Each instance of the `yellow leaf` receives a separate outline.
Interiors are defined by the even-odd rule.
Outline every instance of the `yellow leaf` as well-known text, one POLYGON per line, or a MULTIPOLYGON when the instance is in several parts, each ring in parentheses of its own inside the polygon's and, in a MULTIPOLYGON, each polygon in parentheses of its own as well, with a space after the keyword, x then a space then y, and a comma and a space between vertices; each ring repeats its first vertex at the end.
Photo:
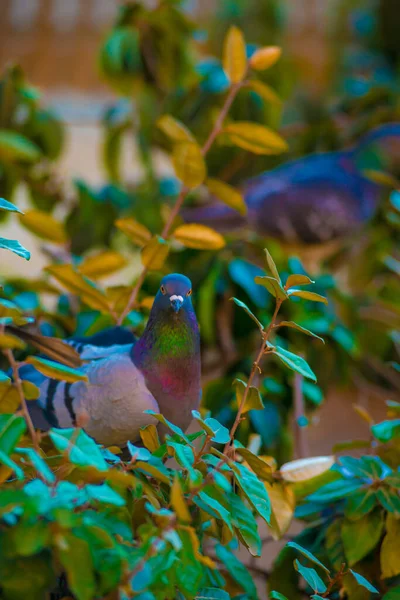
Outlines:
POLYGON ((67 240, 67 236, 63 225, 55 219, 50 214, 37 210, 31 210, 22 215, 19 216, 21 224, 39 237, 56 243, 65 243, 67 240))
POLYGON ((26 400, 36 400, 40 395, 40 389, 35 385, 29 381, 22 381, 22 387, 24 394, 26 400))
POLYGON ((383 540, 380 554, 382 577, 385 578, 390 578, 400 574, 400 520, 396 519, 394 515, 389 513, 386 520, 386 530, 387 532, 383 540))
POLYGON ((262 154, 269 155, 278 154, 287 151, 288 147, 286 141, 276 133, 264 126, 256 123, 243 121, 244 122, 236 122, 229 124, 223 129, 223 133, 228 134, 228 137, 232 143, 244 149, 252 152, 256 154, 262 154))
POLYGON ((256 70, 265 70, 269 68, 278 61, 281 55, 281 48, 274 46, 268 46, 259 49, 254 52, 249 61, 250 67, 256 70))
POLYGON ((208 178, 205 183, 208 188, 210 192, 227 205, 236 210, 241 214, 245 215, 247 211, 247 207, 241 193, 231 186, 221 181, 216 179, 208 178))
POLYGON ((284 464, 281 468, 280 471, 282 477, 285 481, 294 482, 307 480, 317 476, 329 470, 335 461, 334 456, 322 456, 320 457, 315 457, 304 459, 295 460, 284 464))
POLYGON ((194 224, 187 224, 179 226, 173 233, 173 237, 178 241, 187 247, 196 249, 217 250, 225 246, 225 241, 222 235, 207 226, 193 223, 194 224))
POLYGON ((231 26, 227 34, 224 42, 223 59, 223 69, 232 83, 237 83, 243 80, 247 69, 247 61, 245 41, 242 33, 240 29, 234 26, 231 26))
POLYGON ((0 333, 0 347, 4 349, 21 349, 25 348, 26 344, 16 336, 13 335, 8 333, 0 333))
POLYGON ((371 169, 367 169, 362 171, 362 175, 367 178, 379 185, 384 185, 396 189, 400 189, 400 181, 393 176, 389 173, 384 172, 371 169))
POLYGON ((139 433, 142 441, 145 447, 151 452, 155 452, 160 446, 159 438, 158 435, 157 428, 154 424, 150 424, 140 429, 139 433))
POLYGON ((295 508, 295 498, 293 490, 289 487, 278 483, 271 484, 266 481, 264 484, 268 493, 272 505, 271 526, 271 535, 276 540, 280 539, 287 531, 292 521, 295 508))
POLYGON ((27 363, 31 364, 41 373, 48 377, 55 379, 72 383, 79 381, 88 381, 87 376, 83 373, 67 366, 42 358, 31 356, 26 359, 27 363))
POLYGON ((153 296, 148 296, 144 298, 143 298, 140 303, 140 307, 149 310, 151 310, 152 307, 154 302, 155 297, 153 296))
POLYGON ((191 522, 191 516, 185 501, 184 495, 181 486, 180 482, 178 477, 176 476, 173 483, 171 490, 171 494, 170 498, 171 504, 179 520, 185 522, 191 522))
POLYGON ((140 246, 144 245, 151 239, 152 235, 150 231, 143 225, 131 217, 118 219, 114 224, 129 237, 131 241, 140 246))
POLYGON ((247 82, 245 87, 256 93, 264 100, 273 104, 281 106, 282 102, 280 98, 272 88, 266 84, 258 80, 254 80, 247 82))
POLYGON ((0 391, 0 413, 12 414, 16 412, 20 405, 20 398, 16 388, 14 385, 6 387, 1 386, 0 391))
POLYGON ((109 302, 113 310, 117 312, 122 312, 125 308, 132 293, 132 286, 127 286, 120 285, 118 286, 111 286, 106 289, 106 295, 109 302))
MULTIPOLYGON (((262 399, 259 391, 255 386, 250 386, 246 397, 246 401, 242 411, 244 413, 250 410, 262 410, 264 407, 262 399)), ((240 408, 246 388, 246 383, 240 379, 235 379, 234 384, 235 388, 236 398, 238 408, 240 408)))
POLYGON ((327 306, 328 302, 327 298, 323 297, 323 296, 316 293, 305 290, 301 290, 293 289, 292 287, 292 289, 288 291, 289 296, 301 297, 301 298, 312 301, 316 302, 320 302, 326 304, 327 306))
POLYGON ((104 293, 91 282, 73 269, 72 265, 68 264, 61 265, 54 265, 45 269, 49 273, 66 288, 70 292, 77 295, 91 308, 105 312, 109 312, 109 303, 104 293))
POLYGON ((106 250, 85 258, 78 268, 80 273, 88 277, 99 278, 106 276, 119 270, 126 266, 127 261, 120 253, 110 250, 106 250))
POLYGON ((169 243, 159 236, 154 236, 143 248, 141 252, 141 256, 142 264, 150 270, 160 270, 163 266, 169 252, 169 243))
POLYGON ((206 177, 206 167, 200 147, 195 143, 179 143, 174 148, 172 158, 173 165, 177 176, 187 187, 192 188, 196 187, 202 183, 206 177))
POLYGON ((157 126, 174 142, 196 142, 191 132, 179 121, 167 113, 166 115, 161 116, 157 122, 157 126))
POLYGON ((180 525, 179 529, 188 533, 191 541, 191 546, 195 556, 198 561, 210 568, 215 568, 216 566, 214 561, 209 557, 201 554, 200 549, 200 542, 197 536, 197 534, 194 528, 190 526, 186 526, 180 525))
POLYGON ((359 405, 355 404, 353 404, 353 408, 358 415, 367 422, 370 426, 374 424, 375 422, 374 420, 368 411, 363 407, 359 405))

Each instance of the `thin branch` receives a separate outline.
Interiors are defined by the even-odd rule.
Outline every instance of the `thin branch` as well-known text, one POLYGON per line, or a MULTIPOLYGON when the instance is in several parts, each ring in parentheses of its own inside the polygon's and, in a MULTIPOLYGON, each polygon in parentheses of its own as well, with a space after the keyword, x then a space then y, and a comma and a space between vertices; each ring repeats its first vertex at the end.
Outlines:
POLYGON ((7 349, 3 351, 7 358, 12 369, 15 385, 20 398, 23 414, 25 418, 30 435, 32 439, 33 445, 36 451, 39 452, 39 446, 38 437, 31 419, 27 405, 18 369, 18 364, 15 359, 13 353, 11 349, 7 349))
MULTIPOLYGON (((216 138, 221 132, 223 127, 223 123, 232 104, 239 90, 240 90, 244 82, 239 82, 232 85, 222 107, 219 115, 215 122, 214 126, 209 135, 202 148, 202 153, 205 157, 213 145, 216 138)), ((166 241, 171 233, 171 228, 175 219, 179 212, 188 194, 189 188, 183 185, 181 190, 166 222, 162 231, 161 236, 166 241)), ((139 292, 148 272, 148 267, 144 267, 134 287, 124 310, 118 319, 117 324, 121 325, 128 314, 135 304, 139 292)))

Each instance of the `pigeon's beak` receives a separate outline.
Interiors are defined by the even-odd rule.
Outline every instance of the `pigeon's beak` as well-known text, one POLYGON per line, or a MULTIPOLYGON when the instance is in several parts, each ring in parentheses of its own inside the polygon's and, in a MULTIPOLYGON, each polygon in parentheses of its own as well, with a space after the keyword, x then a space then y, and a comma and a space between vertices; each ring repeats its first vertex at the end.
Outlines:
POLYGON ((174 295, 170 297, 170 300, 171 306, 175 313, 178 313, 183 304, 183 297, 179 295, 174 295))

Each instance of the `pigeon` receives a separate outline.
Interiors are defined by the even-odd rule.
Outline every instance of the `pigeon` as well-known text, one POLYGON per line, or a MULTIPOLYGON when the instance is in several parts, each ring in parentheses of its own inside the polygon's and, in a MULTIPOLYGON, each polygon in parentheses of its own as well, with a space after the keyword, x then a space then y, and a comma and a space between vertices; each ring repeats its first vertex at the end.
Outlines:
MULTIPOLYGON (((149 410, 160 413, 167 419, 185 430, 192 420, 192 411, 198 408, 201 395, 200 335, 198 325, 192 302, 192 288, 190 280, 182 274, 171 274, 164 277, 154 301, 146 327, 141 337, 137 341, 128 329, 121 327, 114 327, 88 338, 70 338, 67 343, 84 363, 80 368, 89 380, 71 383, 48 378, 37 371, 32 365, 27 364, 20 368, 20 379, 30 381, 40 388, 40 396, 36 403, 28 402, 35 427, 41 429, 81 426, 101 445, 125 447, 128 441, 135 442, 140 438, 139 429, 151 423, 158 424, 154 416, 145 412, 149 410)), ((54 359, 56 354, 45 350, 50 344, 44 336, 41 348, 54 359)), ((25 332, 25 339, 32 335, 25 332)))
POLYGON ((242 216, 229 207, 217 202, 199 207, 184 209, 180 214, 186 222, 195 222, 209 225, 223 232, 228 232, 245 227, 249 227, 260 235, 278 239, 285 243, 301 245, 321 244, 350 236, 373 217, 379 204, 383 187, 370 179, 359 168, 358 160, 362 151, 375 142, 382 141, 387 145, 391 141, 400 140, 400 123, 388 123, 374 129, 364 136, 357 145, 347 150, 314 154, 288 162, 277 168, 254 177, 245 182, 241 189, 248 209, 246 216, 242 216))

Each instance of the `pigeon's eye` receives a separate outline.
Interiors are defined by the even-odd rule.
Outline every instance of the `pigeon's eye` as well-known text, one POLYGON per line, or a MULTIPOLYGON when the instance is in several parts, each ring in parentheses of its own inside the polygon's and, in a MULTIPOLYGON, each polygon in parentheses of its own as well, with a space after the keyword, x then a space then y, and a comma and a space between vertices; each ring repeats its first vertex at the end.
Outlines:
POLYGON ((186 296, 191 296, 192 294, 192 289, 191 289, 187 292, 186 296))
POLYGON ((162 285, 161 284, 160 290, 163 295, 167 294, 166 293, 166 290, 164 286, 162 285))

